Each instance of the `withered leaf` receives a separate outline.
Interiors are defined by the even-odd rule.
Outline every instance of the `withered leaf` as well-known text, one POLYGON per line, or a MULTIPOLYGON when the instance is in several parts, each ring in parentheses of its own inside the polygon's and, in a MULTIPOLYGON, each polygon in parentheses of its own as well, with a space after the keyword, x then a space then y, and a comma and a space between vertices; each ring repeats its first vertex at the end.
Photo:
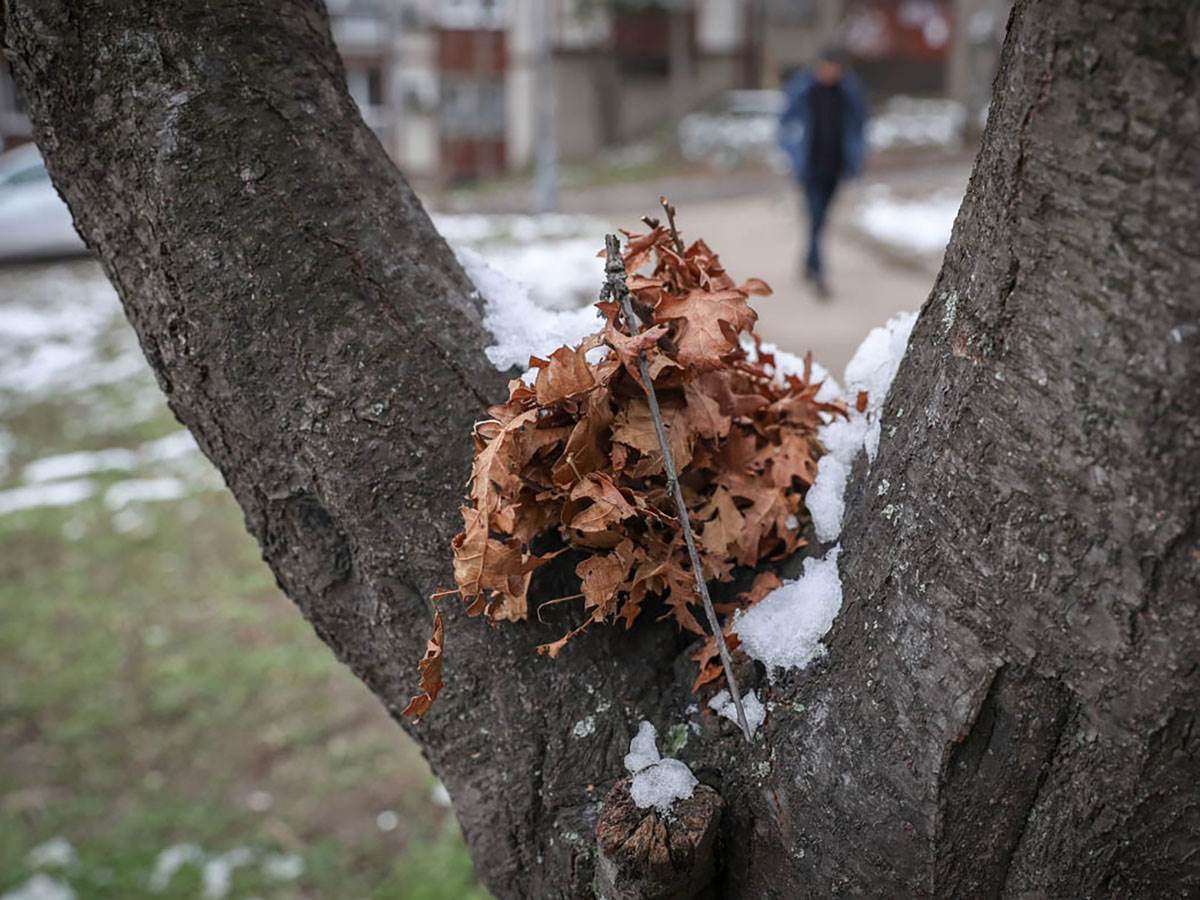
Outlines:
POLYGON ((432 635, 428 641, 425 654, 418 663, 420 675, 420 693, 412 697, 402 713, 405 717, 418 718, 425 715, 443 687, 442 675, 444 640, 444 622, 440 610, 435 612, 432 635))
POLYGON ((676 361, 685 367, 694 367, 700 371, 719 368, 738 344, 738 333, 752 327, 757 315, 748 304, 746 294, 736 290, 708 291, 694 288, 682 297, 664 297, 655 312, 659 321, 682 320, 683 326, 675 340, 678 347, 676 361))
POLYGON ((592 371, 585 358, 586 350, 583 346, 576 348, 560 347, 551 356, 547 364, 539 369, 535 384, 537 403, 543 407, 548 407, 564 399, 586 392, 596 385, 592 371))

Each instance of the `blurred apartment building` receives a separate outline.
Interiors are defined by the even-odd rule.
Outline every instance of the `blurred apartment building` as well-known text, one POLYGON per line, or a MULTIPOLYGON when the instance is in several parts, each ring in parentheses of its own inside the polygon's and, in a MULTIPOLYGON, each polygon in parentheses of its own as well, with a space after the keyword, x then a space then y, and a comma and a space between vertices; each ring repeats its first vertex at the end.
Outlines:
POLYGON ((673 4, 619 0, 328 0, 334 33, 345 60, 349 87, 378 136, 406 172, 413 176, 470 177, 526 167, 533 159, 539 101, 539 52, 549 52, 554 94, 554 120, 558 154, 566 160, 586 158, 600 148, 638 138, 672 122, 697 103, 724 90, 757 83, 756 16, 761 17, 761 3, 742 0, 702 0, 673 4))
MULTIPOLYGON (((998 42, 1011 0, 327 0, 334 37, 343 55, 348 86, 365 119, 398 164, 409 176, 447 181, 491 175, 531 165, 538 138, 541 73, 549 72, 553 84, 552 123, 560 159, 586 159, 599 149, 643 138, 671 125, 688 110, 731 88, 775 87, 784 73, 811 60, 822 45, 833 39, 845 47, 874 94, 913 93, 956 97, 972 112, 986 104, 998 42)), ((0 148, 29 140, 31 129, 5 65, 0 58, 0 148)))
POLYGON ((729 88, 776 87, 784 73, 812 60, 822 45, 834 40, 846 48, 872 93, 883 96, 899 93, 957 97, 966 105, 971 122, 989 97, 990 79, 1010 0, 328 0, 334 32, 345 59, 350 88, 384 145, 410 176, 447 179, 485 176, 530 165, 538 138, 539 70, 552 72, 554 132, 560 159, 584 160, 601 148, 643 138, 729 88), (538 70, 539 50, 550 54, 549 68, 538 70))

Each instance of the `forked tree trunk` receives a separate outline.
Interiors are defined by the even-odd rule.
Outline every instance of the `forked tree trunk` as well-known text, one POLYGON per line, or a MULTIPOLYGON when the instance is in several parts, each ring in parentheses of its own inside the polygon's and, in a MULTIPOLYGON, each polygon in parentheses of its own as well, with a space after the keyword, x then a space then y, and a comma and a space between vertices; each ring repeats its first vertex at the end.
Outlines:
MULTIPOLYGON (((753 898, 812 896, 1193 897, 1200 888, 1200 282, 1200 25, 1196 5, 1168 0, 1020 0, 1013 13, 984 142, 950 248, 886 407, 883 445, 871 470, 859 459, 842 546, 846 599, 824 662, 766 687, 771 717, 752 749, 708 719, 681 754, 724 798, 719 896, 753 898)), ((280 583, 332 648, 393 711, 405 703, 428 627, 428 592, 450 581, 447 547, 469 461, 468 426, 503 387, 481 354, 486 339, 470 284, 347 97, 323 10, 308 2, 8 0, 5 39, 54 180, 111 277, 173 408, 224 474, 280 583)), ((489 627, 451 613, 446 693, 414 734, 452 794, 482 879, 501 897, 588 896, 593 877, 595 817, 639 719, 680 723, 689 700, 680 640, 667 625, 593 630, 554 663, 531 652, 562 625, 489 627)))

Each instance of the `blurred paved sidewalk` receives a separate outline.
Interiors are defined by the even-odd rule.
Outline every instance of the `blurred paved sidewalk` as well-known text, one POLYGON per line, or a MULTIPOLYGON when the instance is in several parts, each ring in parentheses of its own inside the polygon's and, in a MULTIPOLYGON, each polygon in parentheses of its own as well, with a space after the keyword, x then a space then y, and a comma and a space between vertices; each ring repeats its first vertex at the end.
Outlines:
MULTIPOLYGON (((811 349, 815 358, 840 379, 846 363, 868 331, 899 312, 921 307, 932 286, 937 267, 927 259, 907 260, 874 246, 853 232, 849 223, 862 186, 853 186, 838 196, 826 243, 826 266, 833 297, 821 302, 797 275, 804 224, 800 221, 798 199, 791 185, 781 178, 778 192, 679 204, 678 221, 686 241, 701 236, 717 252, 735 281, 755 275, 767 281, 776 292, 767 298, 752 298, 760 316, 758 330, 762 337, 799 356, 811 349)), ((614 225, 633 228, 637 215, 608 216, 614 225)))

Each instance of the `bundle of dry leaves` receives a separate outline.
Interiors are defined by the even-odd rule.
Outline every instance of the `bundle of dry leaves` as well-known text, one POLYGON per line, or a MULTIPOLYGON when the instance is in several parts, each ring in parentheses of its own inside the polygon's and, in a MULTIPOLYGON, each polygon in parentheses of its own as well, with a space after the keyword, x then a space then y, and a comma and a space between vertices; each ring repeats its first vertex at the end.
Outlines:
MULTIPOLYGON (((737 286, 702 239, 683 249, 672 229, 657 224, 645 235, 628 234, 624 261, 635 309, 649 327, 631 336, 613 299, 597 303, 606 324, 575 348, 561 347, 547 359, 531 359, 537 373, 534 385, 512 380, 507 401, 488 410, 493 418, 474 427, 475 458, 462 532, 453 539, 454 577, 470 614, 518 622, 530 616, 528 595, 533 572, 563 550, 539 554, 531 549, 536 538, 556 530, 562 545, 589 553, 577 566, 581 610, 578 626, 539 650, 555 657, 574 636, 595 623, 619 621, 631 628, 649 595, 659 595, 679 627, 704 637, 698 597, 636 358, 645 353, 667 429, 670 447, 696 535, 704 576, 711 581, 731 581, 734 569, 787 556, 803 543, 804 493, 813 480, 822 449, 816 437, 820 413, 844 414, 843 405, 818 401, 809 365, 801 377, 777 375, 771 354, 744 351, 739 336, 752 331, 756 316, 747 297, 770 294, 770 287, 756 278, 737 286), (640 274, 653 257, 652 274, 640 274)), ((422 666, 422 692, 405 712, 423 715, 440 687, 441 615, 422 666)), ((720 675, 714 641, 711 635, 694 657, 701 667, 696 687, 720 675)), ((779 581, 767 575, 723 612, 754 602, 779 581)))

